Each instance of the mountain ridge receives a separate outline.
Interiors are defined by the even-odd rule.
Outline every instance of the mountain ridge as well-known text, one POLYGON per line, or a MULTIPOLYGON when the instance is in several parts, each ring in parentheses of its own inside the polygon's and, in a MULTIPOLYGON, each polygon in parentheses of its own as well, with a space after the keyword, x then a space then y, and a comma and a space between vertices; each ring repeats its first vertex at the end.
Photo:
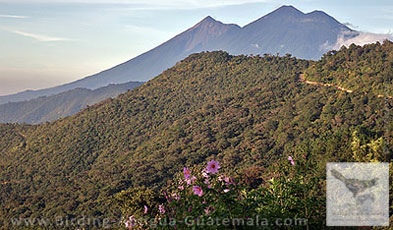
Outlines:
MULTIPOLYGON (((94 89, 111 84, 122 83, 130 81, 145 81, 159 74, 192 53, 207 51, 223 50, 235 55, 246 54, 261 55, 268 53, 284 55, 290 53, 298 58, 317 59, 336 43, 338 37, 343 31, 353 31, 336 20, 332 21, 327 14, 313 13, 311 16, 318 14, 326 20, 311 20, 310 13, 306 15, 292 6, 283 6, 243 27, 233 24, 225 24, 214 19, 209 15, 188 29, 156 47, 125 62, 103 71, 76 81, 59 86, 41 90, 24 92, 6 96, 0 96, 0 105, 8 102, 25 100, 40 96, 51 95, 78 87, 83 88, 94 89), (272 17, 286 18, 286 20, 271 20, 272 17)), ((350 36, 357 36, 352 32, 350 36)))
POLYGON ((93 90, 82 88, 77 88, 54 95, 50 96, 43 96, 26 101, 12 102, 0 105, 0 123, 21 123, 36 124, 51 121, 68 116, 72 115, 89 106, 109 98, 115 97, 144 83, 141 82, 127 82, 129 83, 117 84, 113 84, 93 90))

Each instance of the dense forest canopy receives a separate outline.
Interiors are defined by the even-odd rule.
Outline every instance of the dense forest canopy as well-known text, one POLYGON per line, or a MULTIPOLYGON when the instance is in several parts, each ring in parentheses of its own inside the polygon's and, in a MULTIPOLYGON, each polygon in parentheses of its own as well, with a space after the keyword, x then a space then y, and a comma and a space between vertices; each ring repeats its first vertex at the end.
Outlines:
POLYGON ((302 171, 305 178, 316 178, 317 183, 316 194, 323 196, 326 161, 391 161, 393 144, 392 100, 377 96, 386 88, 391 87, 393 43, 387 42, 363 47, 353 46, 329 53, 319 62, 295 59, 289 55, 282 57, 268 55, 262 56, 232 56, 224 52, 208 52, 192 55, 147 83, 114 99, 110 99, 90 107, 73 116, 35 126, 7 124, 0 125, 0 177, 1 187, 0 226, 11 227, 7 221, 10 217, 49 217, 55 215, 105 217, 109 215, 118 215, 108 200, 122 191, 138 186, 145 186, 157 190, 185 165, 196 165, 204 163, 209 159, 217 159, 227 169, 245 170, 257 166, 263 173, 263 181, 275 176, 278 166, 290 154, 294 159, 305 158, 311 162, 312 171, 302 171), (306 84, 299 79, 299 75, 305 72, 312 79, 324 81, 330 79, 330 73, 335 73, 330 81, 357 89, 370 89, 377 85, 376 94, 365 94, 360 90, 349 93, 330 87, 306 84), (371 149, 353 147, 353 141, 358 141, 358 146, 364 146, 380 138, 385 140, 376 147, 371 149), (354 71, 353 79, 346 79, 348 71, 354 71), (369 80, 374 77, 381 80, 369 80))
POLYGON ((360 46, 353 44, 348 47, 343 46, 339 51, 333 51, 329 52, 323 56, 322 60, 313 65, 306 72, 307 79, 325 83, 330 83, 335 84, 347 89, 360 91, 366 93, 371 93, 379 95, 384 95, 393 97, 393 47, 391 41, 386 40, 383 44, 377 43, 360 46))

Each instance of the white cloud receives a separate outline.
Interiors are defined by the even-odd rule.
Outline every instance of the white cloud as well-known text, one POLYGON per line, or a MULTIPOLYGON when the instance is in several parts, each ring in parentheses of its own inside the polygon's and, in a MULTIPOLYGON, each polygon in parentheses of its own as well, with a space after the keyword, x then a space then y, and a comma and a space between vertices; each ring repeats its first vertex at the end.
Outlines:
POLYGON ((143 27, 135 25, 125 25, 124 28, 127 32, 128 31, 135 33, 144 34, 148 34, 153 35, 151 34, 158 35, 170 35, 172 34, 166 31, 155 29, 156 28, 143 27))
POLYGON ((5 28, 0 28, 2 29, 12 33, 20 35, 26 37, 32 38, 38 41, 43 42, 49 42, 66 41, 71 41, 72 39, 57 37, 50 36, 39 34, 31 33, 18 30, 14 30, 5 28))
POLYGON ((276 0, 148 0, 150 1, 142 0, 0 0, 0 2, 25 3, 43 3, 47 2, 54 3, 81 3, 102 4, 106 3, 111 4, 131 4, 140 5, 142 9, 155 9, 159 8, 168 9, 177 9, 200 8, 204 8, 224 6, 231 5, 236 5, 248 3, 268 2, 272 2, 276 0))
MULTIPOLYGON (((194 9, 213 8, 229 6, 241 5, 249 3, 254 3, 273 2, 278 0, 150 0, 149 2, 142 0, 115 0, 110 3, 122 3, 127 4, 126 6, 110 8, 106 9, 109 11, 143 11, 166 10, 187 10, 194 9)), ((101 3, 106 3, 106 0, 97 0, 101 3)), ((85 1, 83 0, 74 0, 77 1, 85 1)), ((57 1, 63 1, 59 0, 57 1)), ((93 1, 90 2, 93 3, 93 1)))
POLYGON ((375 14, 371 16, 372 18, 386 20, 393 20, 393 8, 388 8, 384 7, 386 8, 382 8, 380 13, 379 14, 375 14))
POLYGON ((383 34, 364 32, 342 32, 338 37, 336 44, 335 44, 329 48, 337 50, 344 46, 348 47, 350 44, 363 45, 378 42, 382 42, 387 39, 389 40, 393 40, 393 35, 388 33, 389 34, 383 34), (350 37, 351 33, 358 33, 358 35, 354 37, 350 37))
POLYGON ((343 23, 344 25, 352 29, 356 29, 360 27, 356 26, 353 24, 349 22, 345 22, 347 23, 343 23))
POLYGON ((22 19, 29 18, 27 16, 17 15, 0 15, 0 18, 11 18, 18 19, 22 19))

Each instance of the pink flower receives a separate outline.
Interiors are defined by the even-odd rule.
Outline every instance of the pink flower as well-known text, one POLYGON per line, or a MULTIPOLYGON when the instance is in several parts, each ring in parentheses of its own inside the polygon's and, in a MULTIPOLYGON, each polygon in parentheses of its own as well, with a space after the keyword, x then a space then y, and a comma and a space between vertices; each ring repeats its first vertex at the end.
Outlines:
POLYGON ((147 214, 148 210, 148 208, 145 204, 144 206, 144 214, 147 214))
POLYGON ((131 223, 128 219, 125 223, 125 227, 128 228, 132 228, 131 223))
POLYGON ((198 179, 194 176, 192 177, 191 178, 186 180, 187 181, 187 185, 189 185, 194 184, 196 179, 198 179))
POLYGON ((193 190, 195 195, 197 195, 201 197, 203 195, 203 191, 201 187, 197 186, 193 186, 193 190))
POLYGON ((292 157, 290 156, 289 155, 288 159, 293 166, 295 165, 295 163, 292 157))
POLYGON ((126 228, 130 228, 130 229, 138 224, 137 223, 137 222, 134 216, 130 216, 129 218, 130 219, 125 222, 125 226, 126 228))
POLYGON ((207 169, 206 168, 202 170, 202 176, 206 178, 208 178, 209 177, 207 169))
POLYGON ((227 193, 231 190, 229 189, 224 189, 223 192, 225 193, 227 193))
POLYGON ((204 181, 205 184, 207 184, 207 186, 210 190, 211 186, 211 185, 208 178, 207 177, 204 181))
POLYGON ((227 184, 233 184, 233 179, 230 177, 225 177, 224 180, 227 184))
POLYGON ((184 167, 183 172, 184 172, 184 176, 186 180, 190 179, 191 172, 190 171, 188 168, 184 167))
POLYGON ((125 227, 128 228, 132 228, 131 222, 128 220, 125 222, 125 227))
POLYGON ((210 173, 214 174, 218 172, 218 168, 219 169, 221 168, 219 164, 219 162, 213 160, 209 162, 208 161, 208 165, 206 169, 207 169, 208 173, 210 173))
POLYGON ((163 192, 163 193, 166 199, 170 202, 170 196, 169 198, 166 191, 163 192))
POLYGON ((215 210, 214 209, 214 208, 210 206, 204 209, 206 215, 208 215, 215 210))
POLYGON ((161 203, 159 206, 159 211, 161 214, 165 214, 165 212, 166 212, 164 207, 161 203))
POLYGON ((180 190, 184 190, 184 186, 182 185, 177 188, 180 190))
POLYGON ((180 196, 176 193, 173 193, 172 196, 175 200, 180 200, 180 196))

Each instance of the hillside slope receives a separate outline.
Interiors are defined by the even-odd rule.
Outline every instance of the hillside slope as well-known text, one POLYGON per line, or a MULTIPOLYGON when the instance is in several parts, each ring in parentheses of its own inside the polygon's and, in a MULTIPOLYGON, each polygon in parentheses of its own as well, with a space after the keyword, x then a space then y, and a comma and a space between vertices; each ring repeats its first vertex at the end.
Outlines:
POLYGON ((94 90, 79 88, 75 89, 51 96, 45 97, 41 97, 27 101, 19 102, 14 102, 0 105, 0 123, 24 123, 33 124, 56 120, 56 119, 72 115, 78 112, 82 109, 106 99, 118 96, 118 95, 134 88, 142 84, 142 82, 131 82, 122 84, 111 85, 94 90))
MULTIPOLYGON (((350 145, 355 132, 363 144, 380 137, 386 138, 384 151, 377 150, 372 156, 381 162, 392 158, 392 143, 393 123, 387 119, 392 103, 376 96, 359 93, 347 93, 336 89, 305 84, 299 80, 299 74, 314 63, 289 57, 266 56, 262 57, 232 56, 224 52, 212 52, 192 55, 147 83, 118 97, 90 107, 73 116, 36 126, 16 125, 0 125, 0 130, 3 136, 0 140, 0 182, 11 182, 0 185, 0 225, 10 228, 9 217, 20 217, 84 216, 106 218, 118 214, 108 200, 120 191, 140 185, 156 188, 161 186, 185 165, 204 163, 206 159, 216 158, 227 168, 240 170, 256 164, 264 169, 267 174, 275 168, 275 163, 289 155, 311 159, 317 165, 312 173, 321 186, 319 193, 323 194, 326 161, 352 161, 354 152, 350 145)), ((320 216, 321 226, 325 217, 320 216)))
POLYGON ((348 48, 342 47, 338 52, 334 51, 328 53, 317 63, 305 71, 305 76, 308 80, 320 82, 326 84, 332 84, 354 91, 359 91, 364 93, 368 93, 384 97, 393 98, 393 42, 386 40, 382 45, 378 43, 361 46, 352 45, 348 48))

